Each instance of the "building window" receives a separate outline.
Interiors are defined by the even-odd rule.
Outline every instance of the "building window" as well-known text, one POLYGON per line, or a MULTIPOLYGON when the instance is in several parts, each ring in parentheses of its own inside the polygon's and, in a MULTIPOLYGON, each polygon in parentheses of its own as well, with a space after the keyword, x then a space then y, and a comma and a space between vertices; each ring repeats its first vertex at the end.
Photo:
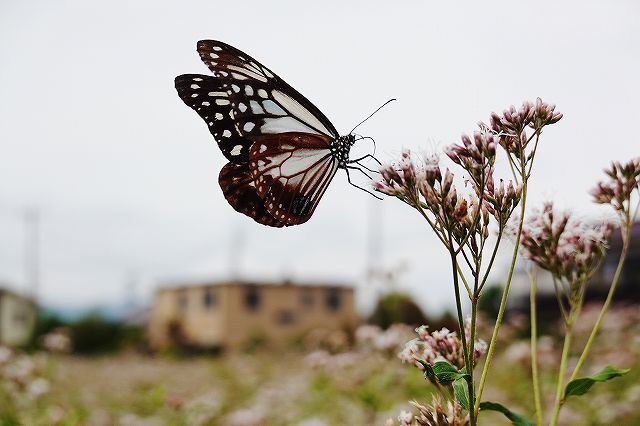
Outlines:
POLYGON ((326 299, 326 303, 328 308, 333 311, 337 311, 340 307, 341 301, 340 288, 330 288, 327 292, 326 299))
POLYGON ((185 310, 187 306, 188 299, 186 290, 180 290, 177 294, 177 305, 180 310, 185 310))
POLYGON ((276 320, 277 324, 282 325, 289 325, 294 323, 295 321, 295 317, 294 313, 288 310, 281 310, 277 313, 276 320))
POLYGON ((216 304, 216 299, 214 289, 210 288, 205 288, 203 294, 203 296, 202 301, 205 308, 208 309, 212 307, 216 304))
POLYGON ((245 289, 245 294, 244 298, 245 300, 245 304, 249 310, 253 311, 257 310, 260 304, 261 300, 259 289, 257 286, 251 286, 245 289))
POLYGON ((314 302, 313 291, 311 288, 305 288, 303 289, 302 290, 301 299, 301 303, 305 306, 312 306, 314 302))

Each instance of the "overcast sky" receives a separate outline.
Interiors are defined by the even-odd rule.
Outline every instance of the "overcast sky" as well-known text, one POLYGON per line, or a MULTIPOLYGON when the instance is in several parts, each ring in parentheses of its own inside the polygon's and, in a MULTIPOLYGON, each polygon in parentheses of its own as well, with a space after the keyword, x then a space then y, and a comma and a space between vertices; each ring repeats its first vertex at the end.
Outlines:
POLYGON ((446 254, 416 213, 390 198, 381 203, 349 185, 343 172, 339 171, 309 223, 285 229, 267 228, 234 211, 225 201, 216 180, 225 161, 203 121, 178 98, 172 80, 180 73, 207 73, 195 50, 197 39, 220 39, 254 56, 309 98, 345 133, 386 99, 398 98, 358 130, 377 139, 378 157, 384 160, 397 155, 403 147, 429 151, 459 140, 460 133, 473 131, 477 120, 487 120, 490 113, 538 96, 557 105, 566 117, 543 134, 530 194, 531 206, 551 198, 566 207, 586 208, 591 204, 587 193, 610 159, 627 159, 640 153, 640 140, 634 130, 640 110, 640 3, 636 2, 390 2, 280 2, 44 1, 2 0, 0 10, 0 281, 16 289, 25 289, 23 211, 31 206, 41 211, 41 300, 50 305, 87 306, 123 300, 132 282, 140 299, 148 298, 156 286, 167 281, 228 278, 234 269, 243 276, 353 282, 360 287, 360 307, 365 307, 377 290, 365 286, 364 277, 373 208, 380 214, 381 267, 407 266, 397 285, 413 293, 429 310, 451 305, 452 295, 446 254))

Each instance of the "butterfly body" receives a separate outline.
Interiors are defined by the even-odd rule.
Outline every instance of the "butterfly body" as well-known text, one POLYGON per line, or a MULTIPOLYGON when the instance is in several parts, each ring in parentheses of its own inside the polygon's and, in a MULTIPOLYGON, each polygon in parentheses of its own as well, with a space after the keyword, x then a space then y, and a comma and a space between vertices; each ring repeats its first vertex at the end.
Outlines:
POLYGON ((333 125, 319 109, 270 70, 247 54, 222 42, 202 39, 197 45, 198 54, 214 75, 184 74, 175 78, 175 86, 182 101, 197 112, 205 122, 223 154, 230 161, 221 170, 219 180, 224 196, 233 208, 262 224, 276 227, 296 225, 306 222, 312 215, 326 189, 339 168, 349 171, 352 162, 349 158, 350 150, 357 138, 352 134, 340 136, 333 125))

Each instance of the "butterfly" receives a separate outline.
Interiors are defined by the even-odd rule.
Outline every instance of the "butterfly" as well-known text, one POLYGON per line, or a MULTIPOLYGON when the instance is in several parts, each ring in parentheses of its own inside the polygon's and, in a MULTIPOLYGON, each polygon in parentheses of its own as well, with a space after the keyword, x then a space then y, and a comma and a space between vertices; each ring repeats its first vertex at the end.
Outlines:
POLYGON ((350 184, 349 170, 356 169, 367 175, 359 166, 372 171, 359 162, 367 158, 376 158, 369 154, 354 160, 349 158, 350 149, 357 140, 368 138, 353 134, 353 130, 345 136, 340 136, 331 122, 315 105, 262 64, 245 53, 223 42, 211 40, 202 40, 197 43, 197 53, 214 75, 186 74, 175 77, 175 88, 183 102, 197 112, 205 122, 223 154, 229 161, 220 171, 219 184, 226 199, 235 210, 248 216, 260 224, 275 227, 298 225, 308 221, 338 169, 345 169, 350 184))

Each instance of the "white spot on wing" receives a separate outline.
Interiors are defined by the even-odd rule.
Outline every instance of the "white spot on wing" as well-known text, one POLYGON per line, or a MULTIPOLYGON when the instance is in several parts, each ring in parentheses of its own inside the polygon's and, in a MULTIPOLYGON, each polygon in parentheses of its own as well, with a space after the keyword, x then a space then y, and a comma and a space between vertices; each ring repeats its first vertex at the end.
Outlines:
POLYGON ((250 102, 250 106, 253 114, 264 114, 265 112, 257 101, 251 100, 250 102))
POLYGON ((200 86, 196 84, 192 84, 190 87, 192 88, 190 89, 199 89, 200 87, 200 86))
POLYGON ((234 92, 238 93, 240 91, 240 87, 234 84, 231 85, 233 86, 231 86, 234 92))
POLYGON ((243 128, 246 132, 250 132, 255 126, 256 125, 252 122, 247 122, 243 127, 243 128))
MULTIPOLYGON (((266 145, 262 144, 264 145, 261 145, 259 149, 259 153, 263 153, 267 149, 266 145)), ((255 163, 254 164, 255 166, 255 163)))
POLYGON ((222 136, 226 138, 230 137, 231 136, 231 132, 228 130, 224 130, 223 134, 222 136))
POLYGON ((264 109, 269 113, 275 115, 286 115, 286 113, 281 107, 271 100, 264 100, 263 103, 264 109))
POLYGON ((239 103, 238 107, 241 112, 245 112, 247 110, 247 106, 243 103, 239 103))
POLYGON ((206 106, 210 106, 210 103, 207 101, 205 101, 201 103, 203 104, 201 105, 206 106))
POLYGON ((204 79, 200 78, 193 78, 192 80, 198 82, 200 82, 204 79))
POLYGON ((210 55, 211 58, 215 59, 219 57, 219 55, 215 53, 211 52, 210 55))
POLYGON ((230 154, 234 156, 236 156, 240 154, 241 153, 242 145, 237 145, 231 150, 230 154))
POLYGON ((230 104, 229 100, 225 99, 216 99, 216 101, 215 101, 217 105, 226 105, 230 104))
POLYGON ((219 46, 214 46, 213 45, 212 50, 216 51, 220 51, 223 49, 219 46))
POLYGON ((209 91, 208 96, 215 97, 227 97, 227 93, 225 92, 210 92, 209 91))
POLYGON ((247 85, 245 87, 245 92, 247 96, 252 96, 254 93, 253 88, 251 86, 247 85))
POLYGON ((269 97, 268 96, 267 92, 263 89, 259 89, 258 91, 258 95, 263 98, 265 99, 269 97))

